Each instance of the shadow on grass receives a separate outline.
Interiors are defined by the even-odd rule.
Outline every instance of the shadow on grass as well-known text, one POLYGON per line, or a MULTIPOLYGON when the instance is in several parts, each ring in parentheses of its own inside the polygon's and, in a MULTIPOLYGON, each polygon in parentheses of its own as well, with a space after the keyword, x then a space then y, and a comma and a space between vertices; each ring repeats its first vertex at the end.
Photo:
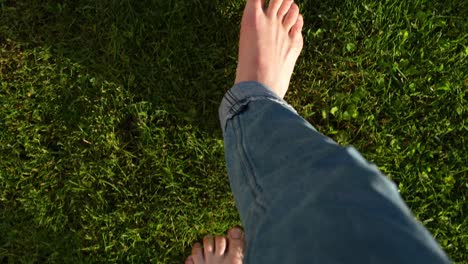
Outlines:
MULTIPOLYGON (((131 205, 138 208, 142 205, 142 201, 152 195, 148 187, 158 188, 162 185, 172 187, 173 193, 162 193, 157 198, 163 198, 167 201, 177 202, 181 196, 181 190, 187 192, 185 195, 187 203, 185 208, 188 216, 195 215, 200 212, 193 212, 189 205, 193 205, 195 200, 205 195, 213 195, 202 197, 204 201, 218 201, 220 197, 225 198, 227 192, 219 188, 228 188, 227 182, 222 185, 217 181, 214 185, 208 177, 202 180, 187 176, 187 182, 182 182, 183 177, 167 178, 166 172, 173 173, 175 168, 186 175, 197 175, 217 173, 217 179, 225 179, 224 171, 216 166, 219 162, 221 155, 205 154, 213 159, 208 161, 203 155, 206 146, 214 143, 203 141, 198 142, 195 148, 188 146, 187 142, 198 140, 198 135, 193 135, 186 131, 180 131, 178 125, 190 125, 199 130, 206 132, 211 136, 220 138, 221 134, 218 123, 217 110, 220 101, 225 91, 231 87, 234 78, 236 63, 238 28, 244 1, 238 0, 203 1, 199 0, 152 0, 132 1, 100 0, 96 1, 88 0, 72 1, 40 0, 0 0, 0 41, 4 41, 9 38, 30 48, 38 47, 49 48, 52 55, 57 58, 66 58, 82 66, 89 75, 97 78, 99 82, 108 82, 116 84, 124 88, 125 92, 103 95, 104 91, 94 91, 99 89, 100 85, 94 85, 91 80, 76 80, 74 76, 68 76, 75 90, 67 92, 59 75, 49 78, 45 75, 37 78, 45 83, 51 79, 60 80, 58 86, 64 90, 52 89, 54 85, 49 85, 52 90, 50 98, 55 98, 58 102, 44 99, 44 106, 51 106, 59 109, 51 120, 42 120, 45 128, 39 131, 33 126, 29 126, 30 130, 22 132, 24 142, 29 143, 32 133, 37 133, 35 139, 41 138, 48 143, 46 152, 41 148, 36 149, 39 154, 44 155, 42 160, 32 157, 30 161, 34 164, 35 168, 43 162, 49 166, 53 166, 49 161, 51 157, 43 153, 65 153, 61 146, 65 145, 70 147, 71 153, 79 149, 87 150, 89 143, 78 138, 79 142, 66 141, 58 133, 55 138, 49 125, 61 122, 54 122, 54 118, 61 119, 62 123, 70 126, 85 118, 90 117, 89 123, 107 124, 106 131, 110 137, 105 140, 101 138, 103 126, 98 126, 96 131, 84 131, 83 134, 93 132, 97 142, 102 142, 102 146, 95 146, 95 156, 89 156, 86 162, 95 165, 99 164, 108 157, 109 164, 104 168, 114 168, 114 159, 110 154, 115 154, 113 149, 106 150, 109 154, 105 158, 101 155, 106 146, 110 145, 107 139, 113 140, 114 131, 129 148, 117 153, 116 160, 124 164, 129 172, 134 172, 133 164, 138 164, 145 169, 137 176, 141 178, 132 185, 125 183, 121 186, 129 189, 129 193, 138 193, 140 187, 145 185, 145 191, 142 195, 142 199, 136 197, 131 205), (161 137, 154 141, 148 140, 144 148, 151 148, 151 152, 145 153, 147 160, 134 158, 132 154, 142 154, 143 151, 132 146, 131 141, 145 135, 136 135, 135 117, 139 114, 138 109, 134 110, 115 131, 115 123, 103 119, 121 118, 119 111, 106 115, 116 108, 116 99, 120 95, 126 95, 120 97, 132 97, 128 104, 134 104, 139 108, 149 107, 142 112, 155 112, 159 109, 163 109, 170 113, 171 119, 161 119, 159 125, 170 128, 166 131, 162 132, 161 137), (102 99, 107 107, 101 113, 97 113, 92 106, 94 102, 99 103, 102 99), (147 172, 153 172, 165 167, 166 171, 153 177, 147 177, 147 172), (163 142, 174 145, 168 151, 166 145, 161 148, 154 143, 163 142), (85 98, 77 105, 70 107, 70 102, 76 102, 75 98, 80 97, 85 98), (193 193, 185 187, 199 184, 193 193), (174 189, 174 184, 177 180, 181 181, 178 187, 174 189), (207 164, 212 167, 206 173, 205 168, 207 164), (196 161, 196 157, 200 157, 197 164, 189 163, 196 161), (206 192, 207 187, 213 187, 212 191, 206 192), (94 98, 94 101, 83 100, 87 98, 94 98), (169 161, 169 166, 160 161, 169 161), (166 180, 165 185, 157 181, 166 180), (218 197, 214 196, 215 190, 219 193, 218 197), (143 102, 152 102, 149 106, 143 102), (123 153, 130 153, 126 156, 119 154, 123 153), (58 144, 61 139, 65 144, 58 144), (166 142, 166 135, 170 135, 166 142), (176 167, 182 165, 182 169, 176 167), (165 154, 160 156, 154 154, 161 154, 165 154)), ((306 45, 302 57, 299 62, 300 66, 299 71, 308 72, 303 76, 298 75, 293 81, 301 81, 307 90, 300 90, 299 95, 293 96, 299 106, 304 105, 318 97, 314 93, 323 93, 327 102, 316 102, 317 106, 313 106, 318 114, 312 115, 308 118, 316 125, 322 123, 328 127, 328 121, 324 121, 320 112, 323 108, 321 104, 333 104, 332 96, 328 96, 328 91, 333 89, 334 92, 345 90, 346 86, 355 87, 351 78, 341 77, 342 83, 330 79, 332 70, 340 71, 348 74, 357 72, 344 59, 348 56, 344 49, 349 42, 364 43, 363 38, 368 32, 355 25, 361 26, 365 29, 371 29, 375 17, 386 21, 385 14, 400 13, 400 9, 387 7, 386 12, 381 16, 370 14, 366 8, 354 9, 352 5, 366 5, 357 1, 336 1, 332 0, 320 1, 304 0, 299 2, 304 12, 306 23, 306 45), (318 87, 307 86, 307 81, 313 82, 316 78, 323 81, 318 87), (323 36, 319 33, 322 28, 328 33, 323 36), (347 25, 354 21, 354 28, 347 25)), ((408 106, 414 105, 414 97, 406 96, 395 96, 395 102, 404 105, 406 101, 402 101, 398 98, 408 98, 407 106, 391 107, 381 107, 387 110, 383 118, 376 117, 381 121, 386 120, 384 126, 389 131, 395 131, 399 138, 412 136, 413 131, 401 132, 401 127, 387 125, 389 114, 394 108, 393 117, 398 121, 402 113, 412 109, 408 106)), ((32 229, 29 233, 21 229, 23 236, 30 234, 38 239, 27 239, 29 245, 34 244, 38 241, 52 239, 51 245, 44 246, 45 251, 38 253, 40 256, 49 254, 49 248, 69 239, 66 235, 61 237, 62 233, 49 234, 49 230, 42 230, 32 229)), ((401 23, 407 20, 397 19, 401 16, 389 17, 389 25, 394 26, 394 32, 384 32, 388 42, 378 49, 389 50, 388 54, 393 55, 392 48, 397 39, 390 38, 400 30, 406 30, 411 29, 410 24, 401 23)), ((160 249, 169 251, 171 256, 183 257, 178 250, 182 247, 171 239, 174 233, 160 237, 156 240, 161 242, 160 249)), ((13 150, 19 152, 19 162, 8 167, 15 168, 23 166, 27 157, 27 150, 18 141, 17 135, 10 140, 14 146, 21 146, 13 150)), ((391 58, 386 60, 383 68, 373 62, 369 64, 376 69, 376 77, 380 74, 392 74, 397 77, 400 73, 392 71, 393 63, 391 58)), ((447 5, 441 1, 431 1, 432 7, 427 10, 427 16, 431 16, 435 22, 446 16, 433 17, 433 10, 448 10, 446 14, 451 14, 450 8, 435 8, 447 5)), ((431 43, 431 37, 425 39, 419 38, 410 47, 432 50, 444 50, 432 48, 440 45, 437 39, 432 46, 419 44, 423 42, 431 43)), ((95 190, 103 190, 105 202, 112 200, 110 196, 114 195, 117 204, 120 197, 110 186, 103 187, 99 185, 95 190)), ((32 111, 18 114, 19 119, 12 115, 11 120, 21 120, 27 125, 34 120, 34 115, 28 115, 32 111)), ((14 222, 19 221, 29 222, 25 219, 3 218, 6 224, 0 225, 0 230, 11 230, 14 222)), ((451 100, 440 98, 436 102, 445 107, 444 113, 452 112, 451 100)), ((440 135, 448 137, 457 145, 463 146, 457 136, 441 131, 440 135)), ((377 56, 373 46, 368 49, 361 51, 361 57, 367 54, 371 59, 377 56)), ((362 110, 374 113, 377 109, 370 103, 362 103, 362 110)), ((420 74, 438 76, 433 72, 425 73, 431 67, 423 67, 425 62, 421 59, 420 74)), ((139 223, 157 222, 166 223, 162 215, 149 220, 145 219, 139 223)), ((24 95, 11 108, 18 107, 25 104, 30 95, 24 95)), ((179 209, 185 205, 174 204, 172 208, 172 215, 182 215, 179 209)), ((24 90, 28 89, 22 74, 16 86, 24 90)), ((422 134, 426 145, 430 145, 425 138, 433 138, 433 131, 428 127, 426 134, 422 134)), ((426 16, 424 12, 413 13, 413 21, 419 21, 426 16)), ((381 43, 380 28, 377 27, 373 36, 376 43, 381 43)), ((403 3, 404 10, 421 10, 409 7, 413 6, 420 7, 417 2, 411 4, 403 3)), ((194 233, 187 233, 185 237, 178 240, 185 242, 193 240, 194 233)), ((402 82, 388 82, 393 85, 389 88, 404 89, 402 82)), ((461 167, 456 164, 464 164, 460 154, 459 163, 451 162, 447 159, 447 163, 454 168, 461 167)), ((445 198, 445 204, 450 205, 456 196, 447 194, 445 198)), ((426 98, 421 99, 419 110, 434 104, 425 103, 426 98)), ((434 110, 433 120, 444 120, 445 115, 440 115, 434 110)), ((120 109, 128 110, 123 105, 127 105, 126 98, 120 98, 120 109)), ((343 124, 348 131, 353 122, 337 122, 333 125, 343 124)), ((98 176, 106 180, 109 174, 107 170, 102 170, 98 176)), ((452 213, 461 209, 454 209, 450 213, 457 216, 450 220, 463 218, 463 213, 456 214, 452 213)), ((456 23, 444 23, 441 19, 439 26, 455 27, 456 23)), ((193 208, 210 208, 215 202, 207 203, 193 208)), ((81 155, 77 158, 69 156, 66 157, 75 163, 86 155, 81 155)), ((69 75, 70 70, 59 65, 59 71, 63 71, 64 75, 69 75)), ((25 70, 30 75, 37 74, 33 66, 25 70)), ((453 125, 459 123, 459 118, 448 116, 453 125)), ((431 58, 445 58, 429 52, 425 56, 431 58)), ((388 165, 393 167, 394 161, 392 155, 388 155, 388 165)), ((377 87, 376 94, 380 97, 386 91, 377 87)), ((112 203, 102 207, 111 211, 115 209, 112 203)), ((156 211, 151 207, 140 211, 146 216, 148 211, 156 211)), ((434 230, 439 222, 448 227, 449 225, 437 220, 432 223, 434 230)), ((63 245, 65 249, 76 247, 73 243, 63 245)), ((157 129, 147 129, 148 134, 147 138, 151 139, 151 133, 157 129)), ((415 76, 413 80, 425 84, 423 79, 415 76)), ((222 153, 222 147, 213 149, 213 153, 222 153)), ((413 59, 409 51, 401 50, 405 55, 413 59)), ((11 177, 13 187, 18 184, 15 177, 11 177)), ((233 206, 227 202, 225 207, 219 209, 217 212, 233 206)), ((32 178, 30 186, 37 184, 37 178, 32 178)), ((78 194, 79 201, 93 200, 87 197, 81 198, 78 194)), ((29 175, 30 167, 24 167, 25 175, 29 175)), ((422 194, 430 194, 424 188, 420 188, 422 194)), ((438 206, 442 207, 441 199, 436 197, 438 206)), ((0 123, 0 133, 5 128, 5 124, 0 123)), ((410 171, 419 176, 418 168, 410 171)), ((352 138, 355 136, 343 134, 343 138, 352 138)), ((431 158, 427 158, 427 164, 434 164, 431 158)), ((431 143, 434 150, 440 143, 431 143)), ((133 220, 120 224, 126 227, 133 220)), ((441 52, 442 55, 454 55, 449 52, 441 52)), ((42 59, 47 60, 48 53, 44 53, 42 59)), ((7 160, 11 158, 12 153, 6 153, 7 160)), ((435 211, 427 210, 427 214, 431 216, 435 211)), ((459 42, 451 41, 448 37, 446 44, 459 42)), ((192 224, 194 219, 185 219, 188 223, 192 224)), ((343 102, 348 104, 349 99, 345 96, 343 102)), ((445 98, 456 98, 448 93, 445 98)), ((149 229, 147 234, 154 234, 153 229, 149 229)), ((427 112, 422 111, 418 112, 425 117, 427 112)), ((452 232, 460 230, 453 225, 452 232)), ((96 167, 91 166, 88 171, 94 171, 96 167)), ((0 240, 0 244, 7 243, 8 240, 0 240)), ((451 60, 440 61, 447 65, 451 60)), ((407 73, 414 74, 413 70, 407 69, 407 73)), ((441 123, 440 127, 445 128, 447 123, 441 123)), ((421 162, 416 154, 414 161, 421 162)), ((458 31, 453 30, 449 32, 458 35, 458 31)), ((417 181, 424 187, 424 182, 418 179, 417 181)), ((27 196, 30 201, 34 202, 37 200, 27 196)), ((408 153, 412 149, 404 145, 408 153)), ((111 181, 120 180, 109 176, 111 181)), ((76 78, 83 73, 78 70, 76 78)), ((39 61, 36 53, 33 60, 39 61)), ((422 127, 416 122, 413 127, 422 127)), ((21 176, 23 171, 18 170, 17 174, 21 176)), ((432 65, 432 61, 427 61, 426 65, 432 65)), ((425 205, 422 201, 414 205, 425 205)), ((12 78, 6 74, 0 77, 12 78)), ((86 187, 84 192, 89 192, 90 188, 86 187)), ((455 10, 455 0, 451 5, 455 10)), ((34 109, 36 105, 30 105, 30 109, 34 109)), ((382 140, 379 146, 384 144, 386 140, 382 140)), ((168 207, 163 202, 160 207, 168 207)), ((462 190, 460 180, 458 189, 462 190)), ((77 174, 76 178, 81 179, 81 175, 77 174)), ((416 32, 412 32, 413 36, 418 36, 416 32)), ((449 34, 440 34, 445 38, 449 34)), ((344 96, 352 92, 345 91, 344 96)), ((62 135, 68 135, 68 129, 62 135)), ((408 171, 401 170, 400 175, 408 171)), ((416 197, 415 201, 420 201, 420 197, 416 197)), ((461 21, 459 28, 464 28, 461 21)), ((48 177, 44 182, 51 182, 48 177)), ((102 222, 95 225, 101 227, 102 222)), ((101 234, 109 232, 105 229, 101 234)), ((370 88, 364 85, 360 88, 370 88)), ((363 123, 357 120, 359 126, 363 123)), ((444 89, 451 88, 444 85, 444 89)), ((47 177, 47 170, 43 173, 47 177)), ((408 164, 415 163, 410 160, 408 164)), ((157 225, 154 230, 159 230, 157 225)), ((447 233, 447 238, 452 233, 447 233)), ((422 130, 418 128, 420 135, 422 130)), ((445 175, 443 171, 439 175, 445 175)), ((430 186, 436 186, 431 182, 430 186)), ((421 122, 430 123, 426 120, 421 122)), ((156 204, 151 201, 150 205, 156 204)), ((104 210, 103 215, 108 213, 104 210)), ((447 83, 452 80, 448 78, 447 83)), ((152 123, 149 121, 143 124, 152 123)), ((28 94, 28 90, 23 93, 28 94)), ((387 104, 392 105, 392 101, 387 104)), ((74 163, 70 167, 74 168, 74 163)), ((135 237, 139 235, 137 231, 135 237)), ((55 130, 63 129, 60 127, 55 130)), ((72 135, 68 138, 73 139, 72 135)), ((200 226, 207 223, 203 222, 200 226)))
POLYGON ((94 1, 36 1, 0 1, 2 16, 2 28, 0 32, 5 37, 33 46, 50 47, 54 56, 63 56, 86 67, 92 74, 127 88, 139 101, 150 101, 156 109, 164 108, 183 122, 188 122, 220 138, 220 133, 217 109, 224 93, 231 86, 234 79, 236 63, 238 25, 242 6, 225 1, 112 1, 108 0, 94 1))
MULTIPOLYGON (((57 231, 37 227, 37 221, 24 216, 24 204, 16 204, 6 211, 12 218, 4 218, 0 230, 8 230, 0 240, 0 258, 16 259, 28 249, 35 252, 25 259, 58 259, 86 257, 88 253, 79 248, 87 247, 102 259, 105 255, 100 243, 95 249, 77 232, 90 223, 83 218, 93 213, 82 213, 81 209, 89 203, 96 208, 94 196, 84 198, 73 190, 68 190, 70 178, 81 184, 82 176, 72 172, 84 164, 99 163, 85 174, 102 178, 111 174, 97 170, 99 166, 113 170, 116 165, 102 165, 109 159, 105 139, 99 147, 101 132, 115 133, 123 143, 122 152, 116 155, 120 167, 133 177, 130 182, 120 187, 137 196, 123 201, 118 192, 98 186, 84 188, 85 192, 105 194, 105 212, 92 212, 102 216, 117 212, 116 203, 125 207, 132 203, 143 213, 145 229, 129 237, 149 236, 153 245, 168 252, 155 257, 181 262, 190 249, 183 250, 181 244, 186 241, 192 241, 200 225, 192 216, 205 221, 208 213, 202 210, 187 212, 189 207, 209 208, 225 219, 218 221, 220 226, 237 219, 231 212, 235 210, 232 204, 221 156, 222 150, 212 141, 194 138, 190 129, 180 130, 188 125, 217 138, 221 137, 217 112, 218 106, 225 91, 233 84, 236 63, 238 28, 242 6, 224 1, 216 3, 211 1, 53 1, 0 1, 0 42, 10 48, 8 43, 20 43, 22 48, 28 51, 28 63, 17 79, 7 72, 1 76, 7 82, 16 82, 19 93, 27 94, 25 87, 30 85, 38 92, 31 101, 27 95, 22 97, 33 106, 18 112, 18 119, 24 123, 35 122, 28 117, 38 102, 44 115, 40 123, 45 128, 37 136, 29 130, 24 138, 42 138, 47 150, 42 159, 27 157, 33 151, 25 149, 22 141, 10 148, 18 151, 19 159, 15 159, 14 153, 5 153, 5 160, 15 160, 4 163, 1 169, 10 168, 28 171, 27 162, 39 167, 43 162, 67 160, 66 165, 57 169, 67 173, 67 180, 56 178, 43 180, 47 184, 52 181, 58 181, 57 189, 41 192, 39 196, 46 200, 43 205, 36 205, 27 191, 22 191, 26 201, 34 204, 33 208, 46 208, 54 219, 61 215, 57 200, 48 201, 48 196, 75 199, 78 203, 65 203, 63 213, 78 222, 63 221, 64 227, 57 231), (162 126, 166 126, 164 147, 157 145, 164 140, 154 138, 155 131, 146 131, 155 144, 146 146, 144 152, 133 142, 145 136, 135 134, 138 111, 128 111, 135 105, 150 113, 163 109, 172 116, 160 122, 162 126), (87 159, 79 154, 82 148, 89 149, 86 142, 73 142, 73 129, 84 127, 84 134, 91 133, 92 124, 99 123, 95 140, 88 140, 96 145, 96 156, 87 159), (175 241, 159 228, 170 221, 154 212, 163 211, 172 218, 181 216, 179 234, 185 238, 175 241), (110 89, 122 86, 126 92, 109 91, 105 94, 99 83, 114 82, 110 89), (162 193, 155 197, 155 191, 167 185, 178 189, 172 193, 162 193), (195 152, 199 149, 203 152, 212 151, 210 156, 196 160, 195 152), (117 128, 111 118, 120 119, 123 112, 130 114, 117 128), (79 72, 69 63, 63 63, 62 57, 81 66, 79 72), (27 85, 22 74, 37 75, 27 85), (44 63, 49 57, 44 48, 49 50, 55 64, 44 63), (191 176, 188 183, 179 174, 180 170, 191 176), (178 205, 180 199, 190 201, 189 205, 178 205), (149 197, 159 202, 143 203, 149 197), (137 155, 126 159, 125 152, 137 155), (108 108, 92 107, 101 103, 108 108), (203 174, 211 175, 202 179, 196 177, 203 174), (107 127, 101 119, 110 119, 107 127), (132 105, 127 109, 122 105, 127 102, 132 105), (69 250, 70 256, 60 255, 69 250), (138 163, 139 174, 133 165, 138 163), (218 212, 228 211, 224 217, 218 212), (117 99, 121 95, 131 97, 117 99), (70 225, 75 231, 68 232, 70 225), (217 186, 212 191, 208 186, 217 186), (64 150, 69 145, 71 151, 64 150), (187 223, 183 224, 185 214, 187 223), (39 51, 32 51, 37 46, 39 51)), ((140 245, 132 254, 143 259, 151 253, 140 245)), ((18 182, 21 173, 11 173, 4 181, 18 182)), ((142 228, 129 220, 120 224, 126 228, 142 228)), ((111 177, 107 182, 121 181, 121 171, 118 177, 111 177)), ((42 180, 39 176, 31 180, 31 186, 42 180)), ((123 250, 115 250, 113 257, 122 255, 123 250)), ((49 172, 50 168, 41 170, 42 177, 49 172)), ((95 230, 86 234, 93 236, 100 233, 95 230)), ((12 65, 12 73, 17 70, 15 61, 12 65)), ((108 224, 96 223, 99 228, 108 224)), ((25 53, 18 49, 18 57, 25 53)), ((11 203, 19 198, 11 197, 11 203)), ((135 209, 127 209, 133 215, 135 209)), ((93 237, 92 242, 101 240, 93 237)), ((38 219, 46 218, 41 214, 38 219)))
MULTIPOLYGON (((165 109, 183 123, 188 123, 218 138, 221 137, 217 111, 219 104, 224 93, 232 84, 235 74, 238 34, 239 25, 244 1, 224 0, 215 1, 149 0, 138 1, 86 0, 77 1, 35 0, 0 0, 0 41, 2 36, 33 46, 50 47, 54 55, 66 57, 83 66, 93 75, 122 86, 136 97, 136 101, 149 101, 155 109, 165 109)), ((318 79, 331 78, 329 72, 333 59, 329 56, 339 53, 338 43, 329 43, 328 48, 318 48, 309 35, 328 23, 326 27, 343 21, 336 20, 344 17, 338 14, 349 14, 355 2, 330 0, 325 1, 303 0, 296 2, 300 4, 306 20, 306 44, 300 61, 304 62, 301 69, 313 68, 315 63, 326 68, 324 72, 314 72, 318 79), (324 60, 317 61, 316 57, 323 54, 324 60)), ((320 125, 322 121, 320 117, 312 123, 320 125)), ((297 97, 311 98, 306 95, 297 97)), ((302 81, 306 80, 311 78, 303 77, 302 81)))
MULTIPOLYGON (((110 82, 122 87, 131 94, 133 103, 149 101, 153 107, 146 112, 164 109, 182 124, 189 124, 217 138, 221 138, 217 110, 224 93, 232 84, 235 73, 239 25, 244 2, 231 0, 213 1, 172 1, 168 0, 118 1, 105 0, 61 1, 50 0, 40 1, 0 1, 0 42, 9 38, 27 48, 41 47, 49 49, 53 57, 69 59, 83 67, 88 74, 102 81, 110 82)), ((43 104, 58 109, 46 120, 42 120, 48 127, 44 136, 49 153, 64 153, 63 144, 58 144, 67 133, 49 132, 61 129, 49 125, 62 123, 68 128, 80 123, 90 123, 86 119, 98 115, 89 104, 99 103, 103 96, 102 91, 96 90, 101 86, 86 80, 80 80, 81 71, 76 72, 69 69, 70 65, 60 64, 58 70, 44 71, 49 74, 64 72, 71 90, 67 92, 65 86, 48 93, 57 97, 44 97, 43 104), (79 97, 88 99, 77 102, 79 97)), ((1 230, 15 230, 0 240, 1 244, 14 241, 15 245, 8 245, 9 252, 25 252, 24 247, 36 252, 31 258, 79 258, 84 255, 74 249, 85 244, 76 233, 33 228, 36 222, 25 217, 21 219, 4 219, 1 230), (70 256, 60 256, 61 252, 67 252, 71 249, 70 256), (30 230, 17 229, 29 225, 33 226, 30 230), (13 225, 19 221, 22 225, 13 225)), ((115 131, 129 147, 125 151, 139 153, 132 141, 140 136, 135 134, 135 117, 130 114, 115 131)), ((147 188, 162 185, 157 177, 146 177, 136 182, 134 191, 131 185, 126 187, 132 189, 131 193, 137 193, 140 184, 148 181, 147 188)), ((211 190, 210 195, 226 194, 228 185, 214 184, 208 180, 198 180, 200 186, 196 190, 203 190, 203 184, 216 186, 217 191, 211 190)), ((106 189, 106 209, 112 211, 117 209, 112 207, 114 191, 106 189)), ((100 156, 103 150, 97 147, 96 156, 89 159, 101 162, 107 158, 100 156)), ((85 142, 74 142, 72 152, 87 147, 85 142)), ((62 78, 58 76, 43 76, 37 79, 57 82, 62 78)), ((47 53, 31 55, 37 60, 47 60, 47 53)), ((93 199, 74 194, 73 198, 92 203, 93 199)), ((23 215, 19 207, 8 212, 14 216, 23 215)), ((128 93, 110 92, 106 95, 111 98, 128 93)), ((28 152, 22 147, 19 155, 26 160, 28 152)), ((72 204, 66 203, 64 211, 73 212, 72 204)), ((79 224, 64 221, 67 225, 80 229, 79 224)), ((311 3, 304 2, 304 6, 316 12, 311 3)), ((184 256, 179 252, 170 254, 176 255, 180 262, 184 256)), ((151 162, 142 162, 151 168, 146 171, 154 171, 151 162)), ((114 101, 103 105, 119 105, 114 101)), ((203 167, 218 163, 218 159, 203 167)), ((202 199, 215 200, 208 195, 202 199)), ((141 162, 132 159, 132 164, 141 162)), ((193 168, 195 175, 200 172, 193 168)), ((116 109, 106 109, 109 113, 116 109)), ((225 172, 218 169, 212 169, 218 172, 225 172)), ((48 156, 44 160, 54 159, 48 156)), ((90 161, 80 160, 84 164, 90 161)), ((64 85, 62 80, 57 85, 64 85)), ((54 217, 59 214, 54 211, 54 217)))
MULTIPOLYGON (((231 87, 235 76, 238 34, 244 1, 221 0, 217 1, 146 0, 140 1, 85 0, 79 1, 32 0, 12 1, 0 1, 3 27, 0 33, 14 40, 34 46, 50 47, 54 55, 68 58, 87 68, 91 74, 122 86, 132 93, 138 101, 150 101, 156 109, 162 108, 174 115, 182 122, 187 122, 216 137, 221 137, 217 109, 225 91, 231 87)), ((318 3, 306 0, 301 2, 305 17, 311 17, 308 27, 319 28, 318 20, 311 21, 319 13, 332 13, 343 5, 343 1, 327 1, 318 3)))
POLYGON ((20 216, 19 214, 6 214, 0 217, 0 231, 3 236, 0 236, 0 260, 5 263, 12 260, 20 262, 62 262, 85 263, 91 261, 78 251, 79 238, 70 232, 58 232, 55 230, 43 228, 38 228, 33 221, 34 217, 33 215, 20 216), (21 226, 17 224, 19 222, 24 223, 21 226), (24 229, 17 229, 20 227, 24 229))

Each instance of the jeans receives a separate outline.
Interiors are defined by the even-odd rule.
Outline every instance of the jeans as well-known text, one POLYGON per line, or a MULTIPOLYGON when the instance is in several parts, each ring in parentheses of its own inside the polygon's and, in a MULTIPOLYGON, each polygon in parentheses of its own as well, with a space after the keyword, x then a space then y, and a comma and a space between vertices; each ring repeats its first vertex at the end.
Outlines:
POLYGON ((318 132, 289 105, 268 88, 257 82, 244 82, 236 85, 226 93, 218 110, 224 137, 227 166, 231 187, 245 232, 246 246, 244 262, 257 264, 270 263, 428 263, 450 263, 449 259, 430 233, 416 220, 400 196, 395 184, 385 177, 374 164, 367 162, 354 147, 343 147, 318 132))

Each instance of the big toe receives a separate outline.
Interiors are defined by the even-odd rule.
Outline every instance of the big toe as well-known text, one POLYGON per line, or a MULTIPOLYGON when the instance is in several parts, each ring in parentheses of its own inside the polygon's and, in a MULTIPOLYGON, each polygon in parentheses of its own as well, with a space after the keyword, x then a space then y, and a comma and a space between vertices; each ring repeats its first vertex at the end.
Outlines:
POLYGON ((241 228, 237 227, 234 227, 228 231, 229 246, 228 251, 228 255, 238 262, 242 261, 244 254, 244 244, 245 246, 244 238, 244 234, 241 228))

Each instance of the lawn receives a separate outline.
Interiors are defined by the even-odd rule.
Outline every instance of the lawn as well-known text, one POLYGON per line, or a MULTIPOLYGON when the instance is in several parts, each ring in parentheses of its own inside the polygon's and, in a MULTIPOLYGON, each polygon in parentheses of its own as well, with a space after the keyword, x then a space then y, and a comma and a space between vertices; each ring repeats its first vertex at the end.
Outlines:
MULTIPOLYGON (((231 225, 240 224, 226 174, 223 143, 216 110, 224 94, 233 83, 236 67, 237 43, 243 0, 74 0, 0 0, 0 263, 55 263, 181 263, 190 251, 191 245, 208 233, 223 234, 231 225)), ((298 0, 305 18, 305 46, 296 68, 287 100, 318 129, 341 144, 353 145, 398 184, 401 194, 418 219, 428 228, 456 263, 468 263, 468 2, 461 0, 419 0, 383 1, 362 0, 324 1, 298 0)))

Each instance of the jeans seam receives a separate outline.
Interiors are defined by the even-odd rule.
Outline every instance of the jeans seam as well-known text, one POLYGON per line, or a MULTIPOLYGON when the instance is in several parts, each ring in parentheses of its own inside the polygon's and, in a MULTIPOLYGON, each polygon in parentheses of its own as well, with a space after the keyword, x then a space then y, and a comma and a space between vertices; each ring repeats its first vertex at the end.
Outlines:
POLYGON ((242 127, 239 115, 237 118, 238 124, 234 129, 237 139, 237 143, 236 141, 238 151, 239 159, 241 163, 244 172, 247 178, 247 183, 249 186, 254 197, 253 202, 259 206, 260 210, 266 211, 266 207, 261 200, 258 199, 262 190, 261 186, 258 184, 253 167, 246 153, 242 136, 242 127))

